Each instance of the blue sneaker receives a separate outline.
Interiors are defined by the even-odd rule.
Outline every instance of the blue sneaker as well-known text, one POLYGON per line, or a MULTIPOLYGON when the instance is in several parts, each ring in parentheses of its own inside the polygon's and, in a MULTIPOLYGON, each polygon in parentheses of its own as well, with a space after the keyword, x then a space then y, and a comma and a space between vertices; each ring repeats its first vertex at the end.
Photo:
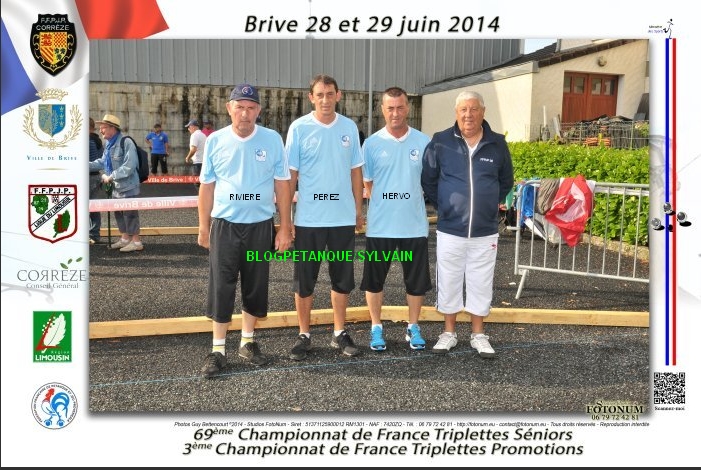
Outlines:
POLYGON ((406 333, 405 340, 409 342, 410 348, 414 350, 421 350, 425 349, 426 342, 421 335, 420 328, 416 323, 409 328, 407 328, 406 333))
POLYGON ((383 351, 387 348, 383 336, 383 329, 376 325, 371 328, 371 335, 370 346, 371 350, 378 351, 383 351))

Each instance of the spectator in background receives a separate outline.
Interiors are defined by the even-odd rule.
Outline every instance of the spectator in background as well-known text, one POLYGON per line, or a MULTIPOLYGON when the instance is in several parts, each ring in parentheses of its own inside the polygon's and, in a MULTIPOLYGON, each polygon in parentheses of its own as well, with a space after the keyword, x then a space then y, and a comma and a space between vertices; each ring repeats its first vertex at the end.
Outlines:
POLYGON ((213 125, 211 121, 207 119, 206 118, 203 122, 203 127, 201 131, 207 138, 212 132, 213 134, 214 130, 213 125))
POLYGON ((153 131, 148 134, 145 139, 151 151, 151 173, 156 176, 159 164, 160 164, 162 174, 164 175, 168 174, 167 159, 169 152, 169 142, 168 135, 162 131, 161 124, 157 123, 153 126, 153 131))
MULTIPOLYGON (((364 222, 362 211, 363 194, 362 169, 363 162, 356 124, 350 119, 334 111, 342 96, 335 79, 327 75, 317 75, 311 80, 308 97, 314 110, 292 122, 288 131, 286 145, 291 175, 290 188, 293 194, 299 181, 294 224, 295 249, 308 252, 329 251, 355 253, 355 229, 362 229, 364 222)), ((312 347, 310 332, 310 319, 314 296, 313 295, 321 263, 315 259, 294 262, 293 286, 299 329, 299 334, 290 352, 290 359, 303 361, 312 347)), ((328 261, 328 268, 331 281, 331 301, 333 309, 334 325, 331 346, 339 349, 345 356, 355 356, 360 353, 345 328, 345 322, 349 293, 355 288, 353 262, 349 260, 328 261)))
MULTIPOLYGON (((430 140, 428 136, 409 126, 407 118, 411 109, 406 91, 397 87, 389 87, 382 95, 381 110, 387 125, 366 139, 363 149, 363 176, 369 200, 366 235, 366 252, 389 253, 396 250, 412 252, 412 260, 401 261, 408 309, 408 322, 405 338, 412 350, 424 350, 426 345, 418 324, 419 316, 426 292, 432 288, 429 267, 428 240, 428 222, 421 184, 422 156, 425 148, 430 140), (386 193, 401 193, 407 197, 400 199, 386 199, 386 193)), ((365 259, 361 287, 365 294, 371 319, 370 348, 375 351, 386 350, 381 319, 384 286, 392 261, 386 259, 380 254, 376 260, 365 259)))
MULTIPOLYGON (((91 162, 101 158, 103 151, 103 144, 102 140, 95 130, 95 122, 93 118, 89 118, 89 161, 91 162)), ((105 198, 106 194, 102 187, 102 182, 99 170, 95 170, 89 172, 89 199, 100 199, 105 198)), ((91 245, 100 242, 101 218, 101 212, 90 212, 89 216, 90 220, 89 237, 89 242, 91 245)))
MULTIPOLYGON (((189 147, 189 151, 185 159, 186 164, 192 163, 193 167, 192 174, 199 177, 201 172, 205 142, 207 138, 203 131, 199 129, 199 122, 195 119, 191 119, 186 126, 186 127, 190 133, 189 147)), ((199 182, 195 184, 199 188, 199 182)))
MULTIPOLYGON (((104 170, 101 176, 102 183, 111 187, 112 197, 119 199, 134 198, 140 194, 140 183, 138 171, 138 157, 135 144, 131 139, 126 139, 122 147, 121 141, 124 137, 121 132, 121 122, 119 118, 110 114, 106 114, 101 121, 96 121, 99 126, 99 130, 106 142, 102 156, 98 159, 89 163, 90 171, 104 170)), ((140 225, 139 212, 135 210, 125 210, 123 211, 115 211, 115 217, 121 236, 119 240, 111 245, 111 249, 118 249, 122 252, 142 251, 144 248, 140 238, 140 225)))

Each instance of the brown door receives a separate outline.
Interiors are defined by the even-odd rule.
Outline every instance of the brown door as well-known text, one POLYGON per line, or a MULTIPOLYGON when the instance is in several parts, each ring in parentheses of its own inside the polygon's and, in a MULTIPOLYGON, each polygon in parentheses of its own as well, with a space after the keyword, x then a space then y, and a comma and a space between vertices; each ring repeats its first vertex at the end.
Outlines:
POLYGON ((568 72, 564 76, 563 96, 562 123, 570 123, 585 120, 591 120, 603 115, 615 116, 616 110, 617 76, 568 72))

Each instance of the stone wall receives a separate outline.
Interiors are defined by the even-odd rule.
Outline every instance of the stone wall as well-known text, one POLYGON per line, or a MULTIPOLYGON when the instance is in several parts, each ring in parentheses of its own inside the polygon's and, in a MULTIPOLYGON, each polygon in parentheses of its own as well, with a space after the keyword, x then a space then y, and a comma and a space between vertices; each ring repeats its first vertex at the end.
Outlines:
MULTIPOLYGON (((231 122, 225 107, 232 87, 135 84, 92 82, 89 90, 90 116, 97 121, 106 113, 117 115, 121 120, 124 132, 133 136, 139 144, 145 144, 145 137, 157 121, 168 135, 171 149, 169 161, 169 172, 174 175, 190 174, 190 167, 183 162, 189 150, 189 133, 184 125, 192 118, 212 120, 215 130, 227 126, 231 122)), ((263 125, 278 131, 284 139, 292 121, 312 110, 308 97, 308 90, 292 89, 260 88, 262 106, 261 117, 263 125)), ((356 121, 361 130, 367 134, 368 96, 367 92, 344 92, 336 111, 356 121)), ((379 106, 382 92, 375 92, 373 96, 373 113, 372 132, 376 131, 385 124, 379 106)), ((413 107, 409 119, 411 127, 421 129, 421 97, 409 97, 413 107)))

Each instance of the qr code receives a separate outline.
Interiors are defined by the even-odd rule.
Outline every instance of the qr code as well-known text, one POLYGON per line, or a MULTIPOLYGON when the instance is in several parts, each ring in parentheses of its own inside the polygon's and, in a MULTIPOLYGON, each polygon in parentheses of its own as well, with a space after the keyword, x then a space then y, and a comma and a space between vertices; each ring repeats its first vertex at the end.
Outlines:
POLYGON ((654 404, 685 404, 685 372, 678 373, 664 372, 655 372, 654 374, 653 387, 654 385, 653 400, 654 404))

